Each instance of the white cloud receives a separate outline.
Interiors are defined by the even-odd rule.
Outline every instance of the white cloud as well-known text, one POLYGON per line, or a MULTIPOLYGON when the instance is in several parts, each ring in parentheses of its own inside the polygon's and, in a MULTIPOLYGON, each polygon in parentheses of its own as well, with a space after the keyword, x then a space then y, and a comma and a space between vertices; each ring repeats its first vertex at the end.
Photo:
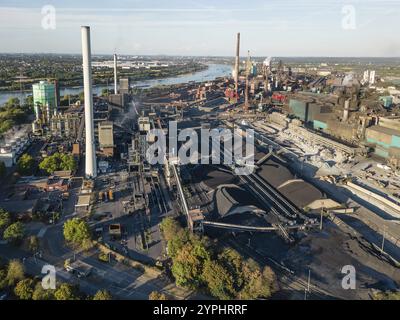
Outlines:
POLYGON ((136 54, 164 54, 233 55, 234 50, 235 32, 242 32, 242 47, 245 52, 248 48, 256 55, 338 55, 342 56, 389 55, 399 55, 399 50, 392 32, 400 27, 396 14, 400 5, 388 7, 381 6, 380 10, 370 11, 370 7, 378 7, 375 2, 373 6, 357 7, 357 20, 361 25, 353 32, 344 32, 341 27, 341 5, 333 3, 317 3, 313 0, 302 1, 302 7, 292 0, 270 2, 266 7, 246 5, 216 8, 196 6, 187 2, 188 9, 178 8, 144 8, 140 9, 128 8, 74 8, 56 7, 57 30, 42 30, 41 25, 41 8, 22 8, 0 7, 0 40, 2 44, 2 51, 13 52, 80 52, 80 39, 79 26, 89 24, 92 28, 92 45, 94 53, 111 53, 115 51, 136 54))

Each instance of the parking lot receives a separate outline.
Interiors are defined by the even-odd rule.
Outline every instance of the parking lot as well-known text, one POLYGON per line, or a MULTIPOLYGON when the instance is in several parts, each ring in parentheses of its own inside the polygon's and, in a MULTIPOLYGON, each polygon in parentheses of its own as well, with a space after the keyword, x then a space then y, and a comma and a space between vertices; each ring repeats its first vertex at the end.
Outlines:
POLYGON ((133 259, 148 263, 154 263, 158 260, 162 260, 164 250, 160 235, 159 227, 159 223, 163 215, 169 209, 159 203, 160 187, 157 182, 149 178, 142 180, 140 176, 133 173, 129 174, 124 172, 123 174, 119 173, 108 173, 98 176, 96 183, 96 192, 106 192, 112 189, 113 199, 103 196, 98 198, 93 208, 90 220, 90 225, 95 234, 98 241, 104 243, 104 245, 124 255, 133 259), (110 234, 110 226, 120 225, 120 234, 110 234), (147 195, 137 197, 144 190, 147 195), (146 197, 148 205, 145 205, 146 197))

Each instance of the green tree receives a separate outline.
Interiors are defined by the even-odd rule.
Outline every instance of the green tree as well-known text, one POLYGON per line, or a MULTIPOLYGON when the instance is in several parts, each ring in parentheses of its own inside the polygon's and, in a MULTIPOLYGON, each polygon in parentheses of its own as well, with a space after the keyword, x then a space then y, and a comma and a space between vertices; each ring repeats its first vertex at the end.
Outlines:
POLYGON ((7 270, 3 269, 0 269, 0 290, 4 289, 7 285, 8 284, 7 280, 6 276, 7 278, 7 270))
POLYGON ((71 243, 76 245, 80 245, 84 244, 89 241, 90 241, 91 236, 90 235, 90 231, 89 227, 87 223, 81 219, 77 218, 72 218, 74 219, 67 220, 64 224, 63 232, 65 240, 66 240, 71 243))
POLYGON ((234 279, 234 287, 236 291, 240 290, 244 284, 245 279, 243 273, 243 259, 241 255, 235 250, 231 248, 224 248, 222 252, 219 254, 218 259, 233 277, 234 279))
POLYGON ((387 291, 385 292, 380 291, 373 293, 372 298, 375 300, 400 300, 400 291, 387 291))
POLYGON ((16 260, 11 260, 8 265, 6 279, 7 285, 11 286, 18 282, 19 281, 24 279, 25 278, 24 273, 24 267, 22 263, 20 261, 16 260))
POLYGON ((229 274, 228 270, 216 261, 209 260, 205 262, 203 271, 202 278, 206 284, 211 294, 219 299, 232 299, 235 295, 235 291, 233 287, 233 277, 229 274))
POLYGON ((0 161, 0 178, 1 178, 5 177, 6 173, 6 167, 4 162, 2 161, 0 161))
POLYGON ((239 294, 239 298, 249 300, 260 298, 269 298, 273 293, 276 286, 275 280, 276 282, 275 276, 272 270, 267 266, 262 272, 260 268, 254 261, 246 261, 243 265, 243 274, 245 278, 245 284, 239 294))
POLYGON ((14 289, 14 292, 17 297, 22 300, 28 300, 32 299, 33 289, 34 281, 31 279, 25 279, 18 282, 14 289))
POLYGON ((201 276, 204 262, 210 258, 207 249, 200 243, 193 245, 190 243, 186 243, 181 249, 173 259, 173 263, 171 271, 176 280, 176 285, 187 287, 192 289, 196 289, 200 286, 202 281, 201 276))
POLYGON ((105 89, 102 89, 101 94, 102 97, 108 96, 109 94, 109 90, 107 88, 103 88, 105 89))
POLYGON ((22 223, 20 222, 15 222, 7 227, 4 232, 3 236, 5 240, 7 240, 11 242, 16 242, 22 239, 24 235, 24 227, 22 223))
POLYGON ((27 243, 28 247, 31 252, 36 252, 39 248, 39 240, 37 236, 33 235, 27 239, 27 243))
POLYGON ((60 170, 75 170, 76 168, 76 162, 72 154, 66 154, 54 153, 54 154, 50 156, 45 158, 40 162, 39 167, 41 169, 45 171, 49 174, 51 174, 55 171, 60 170))
POLYGON ((61 154, 61 164, 60 169, 63 170, 69 170, 73 171, 75 170, 77 165, 74 156, 71 154, 61 154))
POLYGON ((55 299, 58 300, 79 300, 79 298, 77 294, 77 290, 75 286, 65 283, 63 283, 55 290, 54 295, 55 299))
POLYGON ((54 156, 58 153, 55 153, 54 155, 46 157, 39 163, 39 167, 40 169, 45 171, 49 174, 53 173, 54 171, 59 170, 59 167, 60 165, 58 161, 58 156, 54 156))
POLYGON ((93 300, 112 300, 112 295, 106 290, 100 290, 98 291, 97 291, 93 298, 93 300))
POLYGON ((109 255, 103 252, 100 252, 98 256, 98 259, 103 262, 109 262, 109 255))
POLYGON ((10 97, 6 103, 5 102, 5 107, 8 108, 16 107, 20 106, 20 100, 16 97, 10 97))
POLYGON ((176 233, 175 237, 172 237, 168 242, 168 255, 172 258, 174 258, 184 245, 190 241, 190 234, 188 230, 182 230, 184 229, 180 230, 176 233))
POLYGON ((168 300, 166 295, 163 293, 158 292, 156 291, 152 291, 149 295, 149 300, 168 300))
POLYGON ((28 96, 24 99, 24 103, 23 105, 27 112, 28 111, 29 113, 33 113, 33 97, 34 96, 30 95, 28 96))
POLYGON ((17 163, 17 171, 22 175, 31 175, 34 171, 35 162, 32 156, 31 156, 27 154, 23 154, 19 159, 17 163))
POLYGON ((182 228, 176 220, 171 217, 167 217, 162 220, 162 221, 160 225, 164 237, 167 242, 177 236, 178 232, 179 232, 183 229, 182 228))
POLYGON ((6 211, 4 209, 0 208, 0 229, 1 229, 5 228, 10 224, 11 220, 10 214, 6 211))
POLYGON ((13 127, 14 123, 11 119, 4 119, 4 117, 0 117, 0 133, 4 133, 11 129, 13 127))
POLYGON ((54 299, 54 291, 56 290, 48 289, 43 289, 41 282, 38 282, 36 285, 32 295, 32 299, 35 300, 50 300, 54 299))
POLYGON ((82 103, 84 103, 84 92, 83 91, 79 93, 78 98, 81 102, 82 103))

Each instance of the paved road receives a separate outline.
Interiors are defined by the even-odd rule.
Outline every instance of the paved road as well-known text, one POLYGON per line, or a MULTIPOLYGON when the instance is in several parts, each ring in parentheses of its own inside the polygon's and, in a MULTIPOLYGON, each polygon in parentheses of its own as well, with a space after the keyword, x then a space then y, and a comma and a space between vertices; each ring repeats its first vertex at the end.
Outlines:
POLYGON ((183 299, 187 297, 189 293, 184 290, 180 290, 174 285, 166 279, 162 277, 157 278, 142 271, 134 269, 116 262, 106 263, 100 262, 95 255, 88 255, 76 254, 76 259, 80 259, 94 268, 93 274, 85 278, 78 278, 65 271, 63 267, 65 259, 74 257, 73 252, 68 248, 64 246, 61 225, 47 227, 46 236, 43 240, 45 249, 41 259, 35 259, 32 254, 7 244, 0 244, 0 255, 7 259, 18 259, 24 262, 27 273, 36 276, 40 276, 43 264, 50 264, 56 267, 58 277, 65 281, 72 283, 79 284, 80 290, 87 294, 92 295, 101 289, 106 289, 110 291, 114 298, 121 299, 147 299, 149 294, 154 290, 168 293, 177 292, 176 298, 183 299))

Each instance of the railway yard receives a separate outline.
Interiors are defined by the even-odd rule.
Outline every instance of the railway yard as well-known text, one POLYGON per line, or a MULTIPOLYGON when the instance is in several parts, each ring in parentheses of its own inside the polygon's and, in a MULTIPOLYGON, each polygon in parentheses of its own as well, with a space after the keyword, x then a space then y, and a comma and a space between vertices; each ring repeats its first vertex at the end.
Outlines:
MULTIPOLYGON (((277 298, 302 298, 309 293, 311 298, 370 299, 373 291, 384 288, 396 289, 399 278, 399 252, 397 246, 398 225, 395 219, 385 219, 376 213, 375 207, 362 205, 354 195, 348 192, 346 183, 332 180, 334 176, 365 173, 367 165, 360 164, 362 158, 341 151, 312 144, 306 139, 295 139, 274 123, 268 123, 260 116, 254 115, 252 120, 235 120, 235 115, 230 115, 228 121, 224 111, 206 115, 217 128, 253 128, 256 141, 255 157, 256 169, 251 175, 235 175, 231 166, 194 164, 176 166, 179 184, 177 195, 182 211, 187 206, 187 220, 199 208, 204 219, 200 230, 211 237, 217 237, 222 244, 233 247, 245 256, 253 258, 261 264, 269 265, 276 271, 282 288, 277 298), (354 265, 357 271, 357 290, 344 290, 341 286, 341 268, 346 265, 354 265), (382 249, 382 222, 386 224, 384 249, 382 249), (309 278, 311 288, 310 292, 303 293, 309 278), (178 197, 181 187, 183 197, 178 197)), ((200 131, 199 123, 205 116, 189 109, 183 113, 183 120, 177 124, 181 129, 190 128, 200 131)), ((372 160, 364 160, 370 167, 378 165, 372 160)), ((223 148, 221 143, 221 159, 223 159, 223 148)))
MULTIPOLYGON (((376 292, 397 290, 400 282, 400 224, 399 172, 394 158, 384 159, 378 156, 370 144, 346 140, 307 124, 290 107, 291 101, 299 98, 293 93, 275 90, 254 89, 248 109, 242 98, 232 99, 229 92, 233 84, 231 78, 220 78, 213 81, 178 84, 140 91, 137 95, 128 94, 123 106, 116 105, 105 98, 96 98, 95 111, 98 166, 95 178, 84 177, 85 160, 81 158, 75 172, 71 174, 69 195, 58 221, 49 220, 52 225, 28 223, 30 234, 38 234, 44 244, 43 260, 52 261, 61 269, 65 258, 75 258, 76 251, 63 247, 62 225, 72 217, 87 221, 95 246, 87 256, 78 253, 82 260, 97 272, 96 285, 88 275, 86 289, 89 293, 103 284, 98 275, 114 271, 113 263, 140 265, 144 268, 158 268, 157 276, 147 274, 150 281, 157 281, 157 288, 175 298, 195 298, 198 292, 178 291, 173 282, 169 245, 160 227, 164 218, 171 217, 192 234, 210 239, 223 248, 233 248, 245 259, 252 259, 263 267, 270 267, 276 275, 279 287, 272 299, 371 299, 376 292), (343 269, 352 265, 356 273, 356 291, 343 288, 343 269), (202 142, 204 130, 215 134, 210 141, 202 142), (249 150, 246 143, 235 144, 249 139, 254 142, 249 150), (98 265, 99 253, 108 264, 98 265), (153 161, 148 150, 157 150, 152 156, 160 161, 153 161), (161 149, 151 149, 160 142, 161 149), (101 252, 107 252, 106 259, 101 252)), ((109 286, 117 298, 144 298, 149 292, 131 295, 132 283, 118 286, 114 283, 109 286)), ((60 141, 37 137, 34 143, 41 146, 40 150, 32 150, 35 157, 60 141)), ((64 141, 78 146, 84 139, 83 118, 81 116, 76 139, 64 141)), ((241 82, 240 90, 247 90, 241 82)))

